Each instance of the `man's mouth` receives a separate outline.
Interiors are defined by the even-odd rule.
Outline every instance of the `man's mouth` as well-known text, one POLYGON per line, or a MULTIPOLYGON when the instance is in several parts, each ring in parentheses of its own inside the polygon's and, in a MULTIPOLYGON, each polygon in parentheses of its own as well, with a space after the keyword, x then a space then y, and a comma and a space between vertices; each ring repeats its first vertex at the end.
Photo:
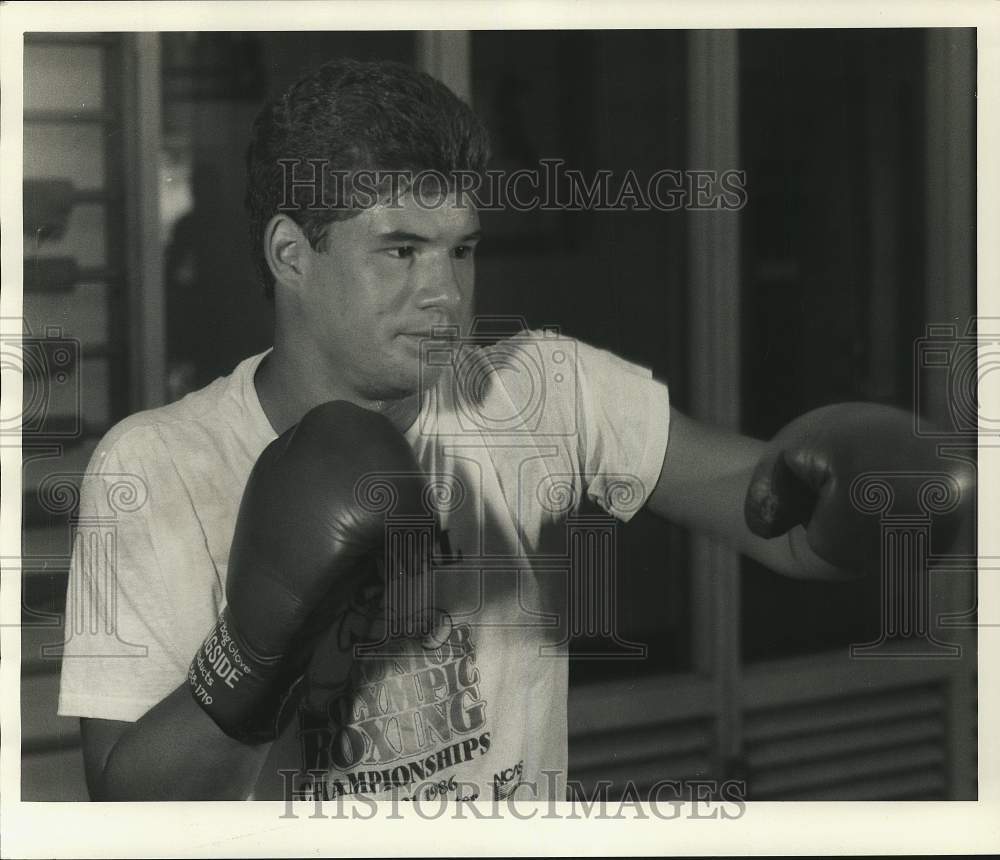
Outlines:
POLYGON ((428 329, 405 331, 401 332, 401 335, 410 338, 442 340, 455 340, 458 336, 458 330, 457 326, 443 325, 428 329))

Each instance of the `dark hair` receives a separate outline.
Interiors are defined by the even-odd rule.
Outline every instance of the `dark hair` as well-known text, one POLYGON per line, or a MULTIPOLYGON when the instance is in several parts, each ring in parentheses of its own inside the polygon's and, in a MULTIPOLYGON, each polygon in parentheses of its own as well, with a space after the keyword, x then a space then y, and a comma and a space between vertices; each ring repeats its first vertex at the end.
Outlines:
POLYGON ((296 176, 309 159, 321 159, 327 171, 387 170, 436 171, 447 175, 457 171, 483 171, 489 156, 489 141, 484 126, 468 106, 432 76, 397 62, 339 59, 325 64, 293 84, 284 94, 265 105, 255 120, 247 153, 247 189, 245 203, 249 215, 252 252, 267 298, 274 299, 274 281, 262 248, 264 230, 269 220, 280 211, 288 213, 302 228, 314 250, 320 248, 328 224, 357 214, 357 210, 312 205, 283 206, 285 170, 279 160, 294 161, 296 176))

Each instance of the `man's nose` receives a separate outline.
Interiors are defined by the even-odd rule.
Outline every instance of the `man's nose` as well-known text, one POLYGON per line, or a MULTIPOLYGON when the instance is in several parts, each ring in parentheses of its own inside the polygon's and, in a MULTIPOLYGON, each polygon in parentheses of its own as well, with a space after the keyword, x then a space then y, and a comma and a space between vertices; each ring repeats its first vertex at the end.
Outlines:
POLYGON ((419 267, 416 273, 418 304, 421 308, 440 307, 450 310, 457 309, 463 303, 468 286, 464 284, 450 255, 435 256, 435 258, 425 261, 425 265, 419 267))

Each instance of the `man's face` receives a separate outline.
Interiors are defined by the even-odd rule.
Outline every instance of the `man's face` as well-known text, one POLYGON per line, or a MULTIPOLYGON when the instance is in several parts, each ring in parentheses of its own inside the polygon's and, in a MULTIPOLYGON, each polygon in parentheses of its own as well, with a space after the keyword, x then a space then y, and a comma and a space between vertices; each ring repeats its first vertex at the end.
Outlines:
POLYGON ((432 382, 434 368, 420 369, 420 342, 438 325, 458 326, 465 333, 471 316, 474 287, 474 250, 479 238, 479 219, 474 207, 456 205, 454 195, 438 198, 441 205, 430 209, 427 200, 415 201, 408 193, 391 205, 387 203, 368 209, 351 219, 329 225, 324 250, 308 251, 300 303, 309 342, 296 344, 296 349, 306 346, 320 362, 319 372, 330 374, 332 383, 371 400, 403 397, 432 382))

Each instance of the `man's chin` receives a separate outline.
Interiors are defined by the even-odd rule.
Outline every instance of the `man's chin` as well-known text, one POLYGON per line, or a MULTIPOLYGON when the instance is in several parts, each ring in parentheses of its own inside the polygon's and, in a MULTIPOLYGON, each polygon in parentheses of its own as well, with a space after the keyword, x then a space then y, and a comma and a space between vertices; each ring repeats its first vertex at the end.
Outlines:
POLYGON ((435 386, 441 374, 441 369, 436 367, 429 367, 421 369, 408 362, 399 366, 397 371, 391 377, 382 379, 379 384, 369 390, 369 398, 386 402, 418 397, 431 388, 435 386))
POLYGON ((396 388, 398 397, 404 397, 422 392, 436 385, 442 374, 443 368, 416 359, 403 362, 397 380, 396 388))

